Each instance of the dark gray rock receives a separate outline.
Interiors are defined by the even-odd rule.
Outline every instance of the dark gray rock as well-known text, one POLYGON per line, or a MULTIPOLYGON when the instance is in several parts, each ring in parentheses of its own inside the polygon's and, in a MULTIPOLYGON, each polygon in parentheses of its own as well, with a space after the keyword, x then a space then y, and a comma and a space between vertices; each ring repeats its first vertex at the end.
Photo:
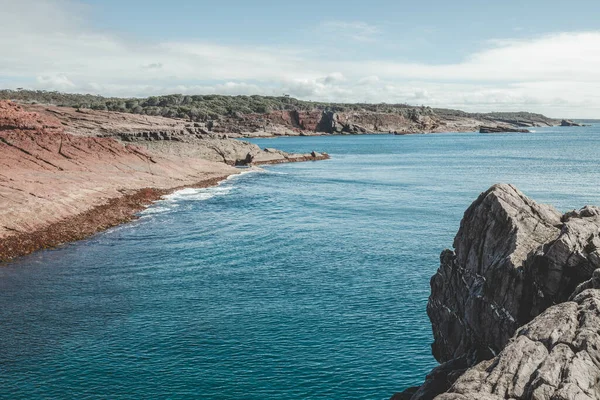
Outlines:
POLYGON ((436 400, 526 399, 545 400, 568 400, 572 399, 591 400, 600 398, 600 289, 588 289, 575 296, 573 300, 551 307, 517 332, 503 351, 494 359, 480 363, 463 374, 448 392, 436 397, 436 400))
MULTIPOLYGON (((535 203, 512 186, 503 184, 494 186, 482 194, 466 211, 454 243, 454 249, 442 252, 439 270, 431 280, 431 293, 427 310, 432 323, 434 337, 433 354, 443 364, 431 372, 423 385, 411 395, 411 399, 431 399, 452 387, 443 399, 551 399, 576 398, 569 395, 594 397, 595 393, 587 384, 553 386, 552 397, 543 397, 552 390, 540 383, 532 383, 539 373, 552 373, 550 360, 560 365, 571 362, 578 353, 574 350, 577 346, 565 332, 571 332, 573 323, 574 308, 586 306, 577 300, 583 294, 600 288, 600 208, 588 207, 562 215, 551 207, 535 203), (509 350, 523 353, 523 360, 501 358, 509 350), (463 370, 473 367, 463 375, 463 370)), ((595 376, 596 371, 578 371, 582 374, 595 376)), ((590 367, 589 363, 578 363, 578 367, 590 367)))
POLYGON ((560 124, 560 126, 567 127, 572 126, 579 127, 584 125, 582 125, 574 122, 570 120, 565 120, 563 119, 560 124))
POLYGON ((504 126, 481 126, 479 132, 482 133, 529 133, 530 131, 526 129, 513 128, 504 126))
POLYGON ((337 121, 338 117, 336 113, 331 111, 323 111, 321 118, 316 128, 316 132, 320 132, 327 133, 331 134, 336 132, 341 131, 341 127, 339 125, 337 121))
POLYGON ((479 197, 466 211, 454 243, 455 251, 447 250, 442 253, 440 268, 431 281, 431 294, 427 309, 433 328, 435 342, 432 346, 434 357, 442 363, 465 355, 472 363, 495 356, 522 323, 519 316, 528 314, 521 309, 524 281, 524 264, 529 254, 541 245, 557 238, 560 232, 561 216, 553 207, 538 204, 529 199, 511 185, 495 185, 479 197))

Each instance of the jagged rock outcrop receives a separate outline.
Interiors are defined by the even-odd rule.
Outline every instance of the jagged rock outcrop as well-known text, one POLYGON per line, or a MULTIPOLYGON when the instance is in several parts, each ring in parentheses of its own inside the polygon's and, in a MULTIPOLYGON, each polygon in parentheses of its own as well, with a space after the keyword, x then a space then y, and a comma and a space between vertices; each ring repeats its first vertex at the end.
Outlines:
MULTIPOLYGON (((550 206, 538 204, 525 196, 512 185, 499 184, 483 193, 466 211, 454 243, 454 250, 442 251, 440 267, 431 280, 431 294, 427 309, 433 327, 434 341, 432 348, 434 357, 443 364, 427 376, 426 383, 408 397, 414 400, 431 398, 450 389, 453 393, 457 386, 472 369, 463 376, 464 370, 483 361, 488 363, 483 369, 487 373, 493 365, 488 360, 506 352, 507 344, 518 342, 527 356, 544 357, 540 348, 527 347, 526 339, 510 339, 518 330, 551 307, 575 298, 586 290, 600 287, 600 262, 600 208, 588 207, 562 215, 550 206)), ((507 391, 488 398, 502 398, 506 394, 520 399, 541 398, 507 391)), ((442 399, 463 399, 452 394, 442 399)), ((501 379, 514 381, 518 378, 506 377, 501 379)), ((562 329, 558 323, 555 329, 562 329)))
POLYGON ((518 327, 524 323, 521 317, 529 314, 527 303, 523 301, 524 270, 528 255, 542 245, 555 239, 560 235, 561 215, 550 206, 540 205, 529 199, 511 185, 495 185, 479 197, 466 211, 454 243, 455 251, 447 250, 442 253, 440 268, 431 281, 432 291, 427 310, 432 323, 435 342, 432 346, 434 355, 439 362, 446 362, 464 355, 475 361, 490 358, 499 352, 518 327))

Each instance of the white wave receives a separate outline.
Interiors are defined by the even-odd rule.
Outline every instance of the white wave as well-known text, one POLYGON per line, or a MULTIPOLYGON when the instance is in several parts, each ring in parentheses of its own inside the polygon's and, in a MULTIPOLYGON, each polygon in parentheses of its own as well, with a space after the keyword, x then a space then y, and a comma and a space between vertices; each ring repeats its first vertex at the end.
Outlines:
POLYGON ((140 215, 151 215, 164 213, 172 211, 174 208, 179 207, 175 204, 168 206, 166 206, 160 205, 160 201, 154 204, 146 209, 140 212, 140 215))
POLYGON ((225 180, 220 182, 215 186, 204 188, 185 188, 164 196, 158 201, 151 206, 140 213, 141 216, 159 214, 169 212, 178 206, 176 203, 183 201, 204 201, 219 196, 223 196, 228 194, 235 188, 228 182, 241 176, 252 173, 264 173, 268 171, 258 167, 251 167, 238 174, 228 176, 225 180))
POLYGON ((207 200, 216 196, 221 196, 229 194, 233 188, 232 186, 214 186, 216 187, 202 188, 188 188, 180 190, 168 195, 163 196, 163 201, 167 202, 188 201, 207 200))
MULTIPOLYGON (((229 181, 237 179, 245 175, 253 173, 267 173, 268 171, 262 168, 256 166, 252 166, 241 171, 240 173, 232 175, 230 175, 224 180, 229 181)), ((219 185, 224 182, 223 181, 219 183, 219 185)))

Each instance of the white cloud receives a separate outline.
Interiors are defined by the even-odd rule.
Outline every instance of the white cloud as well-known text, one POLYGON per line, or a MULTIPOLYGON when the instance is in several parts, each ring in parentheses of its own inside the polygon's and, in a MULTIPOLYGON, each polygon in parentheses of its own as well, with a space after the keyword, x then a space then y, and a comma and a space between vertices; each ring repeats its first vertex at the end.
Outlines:
MULTIPOLYGON (((327 52, 320 53, 308 43, 305 48, 299 48, 221 45, 204 41, 142 41, 108 32, 95 31, 86 23, 89 10, 73 0, 0 0, 4 23, 0 25, 0 77, 11 86, 128 96, 142 96, 175 92, 200 93, 289 95, 320 101, 405 102, 480 111, 524 109, 562 117, 600 117, 600 31, 562 33, 523 40, 499 40, 488 43, 487 49, 475 53, 458 63, 440 64, 409 63, 372 59, 345 60, 332 58, 327 52)), ((381 36, 380 29, 360 22, 328 21, 323 27, 371 39, 381 36)))
POLYGON ((51 76, 40 76, 36 77, 37 82, 44 87, 51 87, 55 89, 63 90, 67 90, 71 89, 76 88, 76 85, 72 82, 63 74, 51 76))
POLYGON ((338 37, 345 37, 360 42, 372 42, 376 40, 376 38, 382 34, 381 29, 377 27, 361 21, 349 21, 329 20, 323 22, 320 27, 324 34, 333 34, 338 37))

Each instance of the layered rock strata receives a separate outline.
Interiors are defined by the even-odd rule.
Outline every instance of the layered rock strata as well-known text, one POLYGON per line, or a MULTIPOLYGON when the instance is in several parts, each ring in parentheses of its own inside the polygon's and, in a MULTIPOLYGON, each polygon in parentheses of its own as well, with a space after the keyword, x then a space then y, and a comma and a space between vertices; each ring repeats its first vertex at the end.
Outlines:
POLYGON ((147 150, 153 154, 169 157, 192 157, 217 162, 223 162, 231 166, 251 164, 270 164, 286 162, 323 160, 330 158, 324 153, 314 153, 298 154, 282 152, 266 152, 257 145, 232 138, 240 135, 219 132, 218 124, 191 122, 179 119, 114 112, 80 109, 42 105, 28 105, 21 105, 26 110, 54 118, 64 126, 65 132, 75 136, 100 137, 116 139, 126 144, 134 144, 147 150))
POLYGON ((406 113, 390 113, 366 111, 359 111, 339 112, 315 110, 311 111, 279 111, 263 114, 244 114, 223 118, 211 127, 211 131, 232 136, 252 137, 290 135, 347 134, 382 133, 408 134, 417 133, 456 132, 478 131, 481 126, 508 131, 515 129, 521 132, 523 127, 547 126, 557 125, 559 121, 532 114, 530 119, 515 120, 499 118, 484 114, 478 115, 465 114, 457 115, 445 115, 425 110, 421 112, 416 109, 412 109, 406 113))
POLYGON ((494 131, 521 131, 530 127, 559 125, 560 121, 535 114, 523 113, 522 117, 507 118, 497 114, 470 114, 457 111, 453 113, 442 110, 412 108, 396 112, 354 111, 341 111, 337 112, 317 109, 306 111, 297 110, 275 111, 259 114, 242 114, 224 115, 214 120, 195 122, 175 118, 62 107, 34 104, 22 104, 29 110, 41 113, 51 113, 65 123, 70 134, 92 136, 117 136, 126 141, 183 141, 196 138, 209 140, 248 137, 297 136, 337 134, 392 133, 400 134, 479 131, 481 127, 494 131))

